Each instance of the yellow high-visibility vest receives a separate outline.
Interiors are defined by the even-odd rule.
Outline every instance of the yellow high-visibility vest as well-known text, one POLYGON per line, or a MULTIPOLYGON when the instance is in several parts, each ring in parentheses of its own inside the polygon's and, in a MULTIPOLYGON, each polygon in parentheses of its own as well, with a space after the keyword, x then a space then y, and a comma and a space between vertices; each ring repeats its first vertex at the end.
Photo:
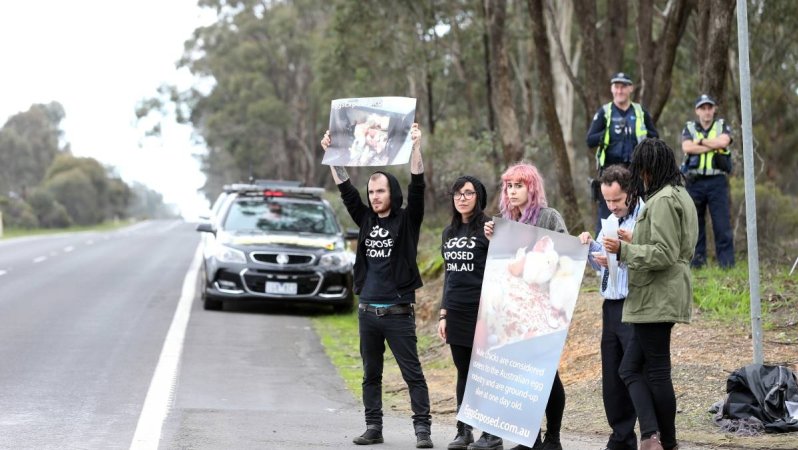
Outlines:
MULTIPOLYGON (((600 145, 596 155, 597 163, 600 169, 604 167, 606 156, 606 149, 608 148, 610 139, 610 129, 611 121, 612 101, 603 106, 606 122, 605 130, 602 144, 600 145)), ((644 121, 644 113, 642 107, 639 103, 632 102, 631 104, 634 109, 635 117, 635 135, 638 143, 647 136, 647 130, 644 121)))
MULTIPOLYGON (((689 169, 689 173, 700 175, 717 175, 727 173, 715 167, 714 160, 716 154, 729 155, 731 150, 725 148, 723 149, 718 149, 698 155, 692 155, 699 157, 698 167, 689 169)), ((710 130, 706 133, 698 131, 693 120, 686 123, 687 129, 693 141, 697 141, 701 139, 709 139, 717 137, 723 132, 724 126, 724 119, 717 119, 714 123, 710 130)))

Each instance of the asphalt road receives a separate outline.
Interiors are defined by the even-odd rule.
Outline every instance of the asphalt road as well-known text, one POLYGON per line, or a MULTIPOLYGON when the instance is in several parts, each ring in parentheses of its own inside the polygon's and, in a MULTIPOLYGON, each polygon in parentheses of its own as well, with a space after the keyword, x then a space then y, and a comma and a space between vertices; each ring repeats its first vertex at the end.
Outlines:
MULTIPOLYGON (((198 299, 196 270, 191 269, 199 239, 192 224, 176 222, 145 222, 116 232, 68 234, 0 241, 0 449, 238 449, 267 448, 290 449, 359 448, 350 441, 364 429, 361 403, 348 392, 324 353, 308 316, 330 313, 320 309, 257 304, 204 312, 198 299), (162 368, 170 358, 174 360, 174 373, 162 368), (163 400, 163 418, 157 415, 159 398, 163 400), (146 439, 134 440, 141 433, 146 439)), ((385 420, 385 444, 374 446, 379 449, 413 449, 415 441, 410 418, 387 413, 385 420)), ((572 436, 564 441, 565 450, 601 449, 604 440, 572 436)), ((452 437, 453 424, 433 420, 433 442, 442 449, 452 437)))

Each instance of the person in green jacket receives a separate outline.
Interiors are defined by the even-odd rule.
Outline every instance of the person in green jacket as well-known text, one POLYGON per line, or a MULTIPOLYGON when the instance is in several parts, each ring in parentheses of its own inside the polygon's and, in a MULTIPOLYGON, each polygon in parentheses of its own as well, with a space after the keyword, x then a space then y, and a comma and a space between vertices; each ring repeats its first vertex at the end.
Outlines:
POLYGON ((605 237, 604 245, 607 252, 616 254, 619 261, 626 263, 629 271, 629 291, 623 310, 622 322, 633 324, 634 335, 620 365, 619 374, 626 384, 639 418, 642 450, 678 449, 675 426, 676 404, 671 373, 670 345, 672 328, 675 323, 690 323, 692 310, 692 292, 690 266, 698 235, 698 221, 696 208, 686 188, 672 149, 660 139, 650 138, 642 141, 634 151, 631 162, 632 183, 629 191, 630 201, 645 199, 645 206, 638 217, 631 243, 605 237))

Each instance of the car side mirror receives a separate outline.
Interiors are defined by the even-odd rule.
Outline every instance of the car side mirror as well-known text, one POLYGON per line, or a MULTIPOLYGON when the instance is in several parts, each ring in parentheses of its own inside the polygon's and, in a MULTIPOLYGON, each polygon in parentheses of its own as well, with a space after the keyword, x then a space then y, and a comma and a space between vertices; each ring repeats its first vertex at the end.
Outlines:
POLYGON ((216 230, 214 226, 210 223, 209 222, 205 222, 203 223, 199 223, 196 228, 196 231, 201 232, 207 232, 211 233, 215 235, 216 234, 216 230))
POLYGON ((357 240, 359 236, 359 230, 357 229, 347 229, 344 236, 346 240, 357 240))

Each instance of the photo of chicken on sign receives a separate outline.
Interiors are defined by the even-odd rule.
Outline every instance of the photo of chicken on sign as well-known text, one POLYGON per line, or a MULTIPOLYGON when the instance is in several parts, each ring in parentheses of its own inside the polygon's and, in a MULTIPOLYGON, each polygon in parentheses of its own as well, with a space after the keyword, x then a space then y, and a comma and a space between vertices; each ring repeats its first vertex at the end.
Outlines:
POLYGON ((491 349, 530 338, 568 329, 578 295, 586 260, 586 251, 577 238, 519 223, 506 223, 499 228, 511 227, 520 229, 506 234, 497 232, 490 248, 485 270, 479 317, 474 345, 476 348, 491 349), (517 236, 527 237, 522 242, 517 236))

